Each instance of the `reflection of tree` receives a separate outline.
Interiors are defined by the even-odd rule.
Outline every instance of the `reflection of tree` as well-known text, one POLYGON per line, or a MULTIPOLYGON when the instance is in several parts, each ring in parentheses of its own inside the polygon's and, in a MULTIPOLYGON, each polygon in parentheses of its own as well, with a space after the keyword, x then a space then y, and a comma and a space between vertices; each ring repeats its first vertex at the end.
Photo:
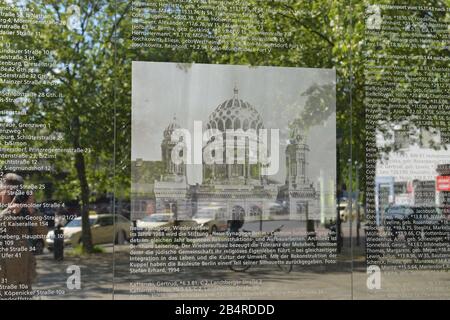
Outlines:
MULTIPOLYGON (((46 123, 52 131, 59 131, 65 134, 60 147, 79 147, 90 151, 76 155, 60 154, 52 162, 56 172, 38 178, 56 184, 54 196, 82 199, 84 218, 94 193, 99 195, 114 191, 121 191, 121 197, 127 197, 130 187, 131 111, 131 61, 143 60, 152 61, 211 63, 320 68, 335 68, 337 76, 336 93, 337 126, 344 132, 340 156, 340 177, 347 177, 346 160, 351 156, 360 163, 364 163, 366 136, 364 98, 364 72, 367 60, 363 55, 365 8, 369 1, 355 1, 301 0, 280 2, 252 0, 245 1, 249 6, 261 9, 262 15, 254 22, 245 17, 235 20, 248 23, 245 30, 251 31, 260 28, 265 31, 282 33, 281 41, 287 43, 290 49, 274 48, 269 52, 244 52, 204 49, 131 48, 132 19, 130 13, 132 1, 85 0, 82 4, 80 30, 70 31, 65 24, 66 15, 65 8, 78 2, 68 0, 60 1, 26 0, 25 5, 33 11, 61 24, 30 24, 30 31, 39 32, 38 36, 14 37, 4 37, 5 41, 10 41, 19 49, 44 48, 52 52, 38 56, 39 61, 55 62, 60 68, 41 68, 42 73, 49 73, 58 81, 48 92, 56 94, 55 98, 35 97, 28 103, 29 113, 20 120, 35 123, 46 123), (350 136, 350 126, 354 132, 350 136), (349 153, 353 145, 353 155, 349 153)), ((329 118, 334 101, 332 96, 334 84, 315 84, 299 97, 306 100, 304 111, 297 116, 297 124, 307 129, 329 118)), ((238 27, 216 23, 216 17, 222 12, 218 10, 205 19, 214 26, 210 31, 212 37, 224 36, 227 28, 238 27)), ((382 52, 388 54, 411 54, 411 48, 378 48, 382 52)), ((31 93, 46 93, 48 89, 40 84, 17 89, 31 93)), ((385 118, 390 121, 411 121, 413 114, 390 115, 385 118)), ((386 61, 386 65, 414 66, 410 60, 386 61)), ((192 37, 197 31, 185 20, 186 38, 192 37)), ((448 7, 448 1, 434 0, 432 4, 438 7, 448 7)), ((177 39, 181 35, 175 30, 168 30, 168 38, 177 39)), ((172 17, 183 9, 181 3, 179 8, 166 13, 172 17)), ((160 173, 158 168, 144 178, 152 179, 160 173)), ((409 0, 408 5, 423 5, 423 0, 409 0)), ((440 52, 425 48, 425 55, 434 55, 440 52)), ((1 107, 7 109, 16 109, 16 105, 5 103, 1 107)), ((89 237, 89 226, 85 225, 85 239, 89 237)), ((189 5, 201 6, 201 1, 192 1, 189 5)), ((10 2, 0 1, 1 6, 11 6, 10 2)), ((390 0, 383 0, 384 4, 396 3, 390 0)), ((363 188, 365 175, 361 175, 361 184, 363 188)), ((445 66, 448 62, 443 61, 435 64, 445 66)), ((35 142, 33 146, 43 146, 41 142, 35 142)), ((444 125, 448 133, 448 120, 444 125)))
MULTIPOLYGON (((364 13, 364 4, 354 3, 354 7, 349 11, 349 1, 300 0, 277 2, 269 1, 247 0, 245 5, 262 13, 258 19, 253 20, 246 16, 241 19, 235 14, 236 22, 241 25, 245 22, 245 26, 241 28, 237 25, 224 24, 218 17, 226 8, 219 9, 207 17, 192 16, 192 20, 203 18, 206 24, 211 23, 214 27, 207 31, 213 39, 219 39, 230 29, 245 31, 249 34, 257 29, 281 34, 279 41, 287 44, 289 48, 274 48, 267 52, 242 52, 230 50, 215 50, 204 48, 174 50, 161 48, 137 48, 133 50, 125 50, 131 39, 131 16, 118 26, 118 37, 123 43, 117 47, 118 69, 126 69, 121 67, 128 65, 137 60, 154 61, 235 64, 243 65, 324 68, 331 69, 335 66, 338 80, 336 84, 337 98, 336 102, 338 127, 342 128, 345 134, 343 138, 342 159, 349 159, 350 132, 349 128, 351 116, 360 121, 353 121, 356 131, 361 133, 354 136, 356 148, 363 150, 363 119, 362 98, 354 99, 353 115, 350 114, 349 99, 350 92, 349 88, 351 68, 349 51, 357 47, 363 36, 351 37, 351 20, 357 21, 364 13)), ((125 93, 131 82, 126 70, 124 70, 118 90, 125 93)), ((196 37, 195 26, 190 25, 188 20, 179 20, 180 23, 185 21, 183 28, 189 31, 184 35, 187 39, 196 37)), ((180 33, 175 30, 164 30, 169 33, 168 38, 180 40, 180 33)), ((191 9, 203 6, 202 1, 191 1, 187 4, 191 9)), ((118 122, 127 123, 127 113, 119 114, 118 122)), ((159 14, 166 14, 173 19, 180 11, 179 10, 159 14)), ((355 65, 359 68, 361 56, 354 54, 355 65)), ((326 120, 328 111, 324 108, 318 113, 326 120)), ((118 3, 118 12, 125 10, 125 3, 118 3)), ((126 102, 126 95, 118 94, 119 98, 126 102)), ((279 96, 280 105, 285 105, 284 98, 279 96)), ((182 11, 185 4, 181 3, 177 7, 182 11)), ((236 38, 232 45, 240 45, 236 38)), ((299 97, 301 102, 307 97, 299 97)), ((316 88, 319 95, 320 89, 316 88)), ((286 116, 280 113, 280 117, 286 116)))
POLYGON ((335 107, 336 102, 335 93, 335 84, 330 84, 320 85, 314 84, 305 91, 302 95, 308 97, 303 108, 296 108, 301 111, 294 120, 291 125, 301 128, 306 132, 313 126, 321 125, 327 121, 331 115, 336 112, 335 107))
MULTIPOLYGON (((360 38, 362 57, 354 62, 355 76, 354 96, 367 99, 366 107, 367 118, 371 120, 362 131, 354 130, 354 134, 363 133, 369 144, 375 148, 366 162, 372 166, 375 160, 387 160, 394 153, 403 154, 412 145, 438 150, 447 148, 449 127, 448 108, 448 99, 443 99, 439 102, 430 96, 434 95, 445 97, 448 90, 448 61, 435 60, 436 57, 448 57, 449 49, 439 49, 435 46, 447 43, 449 15, 445 11, 409 10, 388 10, 382 9, 382 19, 398 21, 398 29, 394 37, 386 30, 364 34, 364 20, 356 24, 357 31, 356 36, 360 38), (374 90, 364 95, 364 84, 365 80, 374 90), (413 41, 419 39, 426 39, 427 45, 421 46, 413 41), (444 27, 439 33, 435 28, 440 22, 444 27), (406 39, 410 42, 402 44, 392 42, 406 39), (447 70, 439 73, 438 69, 447 70)), ((441 9, 448 8, 449 1, 430 1, 430 6, 441 9)), ((416 0, 407 2, 412 6, 420 6, 424 3, 416 0)), ((364 179, 374 181, 374 175, 360 175, 364 179)), ((360 110, 364 110, 363 103, 360 110)))
POLYGON ((139 195, 139 193, 144 193, 151 198, 155 198, 154 197, 153 189, 148 189, 148 185, 153 185, 155 181, 160 180, 165 171, 164 170, 164 163, 161 161, 133 161, 131 165, 131 175, 133 184, 135 184, 137 189, 134 193, 135 195, 139 195), (146 190, 141 190, 138 186, 143 185, 146 190), (146 193, 151 192, 151 195, 146 193))
MULTIPOLYGON (((74 148, 77 153, 58 153, 56 159, 51 160, 54 171, 42 178, 42 173, 36 177, 37 181, 49 181, 53 183, 56 196, 69 199, 80 198, 83 224, 82 242, 87 252, 92 250, 90 227, 88 219, 89 205, 94 195, 100 197, 112 192, 114 184, 114 144, 115 86, 115 58, 112 43, 115 26, 113 17, 114 8, 109 1, 85 1, 81 9, 79 28, 71 29, 67 27, 67 19, 73 18, 67 8, 76 1, 59 1, 25 0, 21 5, 0 1, 1 7, 18 8, 43 17, 44 23, 29 23, 25 20, 18 24, 27 26, 32 36, 10 36, 6 39, 15 49, 40 50, 35 61, 43 64, 39 67, 39 75, 47 75, 54 81, 53 85, 37 83, 24 86, 18 85, 13 88, 30 96, 27 115, 16 119, 22 122, 46 124, 51 132, 61 132, 63 139, 54 143, 31 142, 28 147, 41 147, 74 148)), ((120 144, 116 144, 117 155, 124 149, 120 144)), ((18 108, 11 104, 3 106, 9 110, 18 108)), ((122 127, 117 127, 118 132, 122 131, 122 127)))
MULTIPOLYGON (((336 90, 337 129, 343 133, 340 149, 339 169, 340 181, 345 181, 349 185, 347 179, 348 173, 347 159, 352 158, 360 164, 365 164, 366 148, 366 130, 364 96, 365 71, 368 61, 364 53, 366 13, 366 7, 373 1, 346 1, 302 0, 277 2, 269 1, 247 0, 246 5, 260 9, 263 14, 255 21, 249 21, 247 16, 240 20, 248 24, 245 30, 251 32, 258 28, 262 28, 268 32, 278 32, 283 34, 281 40, 289 45, 289 49, 273 49, 269 52, 255 52, 215 51, 206 49, 190 50, 139 49, 134 52, 143 60, 233 64, 320 68, 335 68, 337 77, 336 90)), ((308 100, 304 113, 298 115, 297 124, 308 127, 328 118, 326 85, 318 85, 308 90, 312 97, 302 96, 308 100)), ((386 54, 411 54, 411 48, 396 48, 392 49, 378 48, 378 52, 386 54)), ((219 24, 211 31, 211 35, 219 37, 224 34, 227 28, 238 28, 238 26, 219 24)), ((449 1, 433 0, 430 5, 441 8, 448 8, 449 1)), ((423 0, 410 0, 407 5, 416 6, 423 6, 423 0)), ((405 60, 398 62, 392 60, 391 64, 411 65, 411 61, 405 60)), ((365 189, 365 175, 360 175, 360 187, 365 189)), ((391 0, 382 0, 379 4, 397 4, 391 0)), ((437 53, 426 48, 426 54, 432 55, 437 53)), ((280 105, 284 105, 284 97, 279 96, 280 105)), ((212 15, 209 21, 214 21, 216 17, 212 15)), ((403 117, 402 119, 409 121, 411 117, 403 117)), ((429 15, 431 13, 423 12, 420 14, 429 15)), ((389 121, 395 120, 386 115, 389 121)), ((176 30, 172 37, 177 37, 176 30)), ((197 7, 202 4, 198 0, 197 7)), ((409 14, 406 10, 403 14, 409 14)), ((280 113, 280 117, 286 116, 280 113)), ((365 172, 364 166, 361 171, 365 172)))

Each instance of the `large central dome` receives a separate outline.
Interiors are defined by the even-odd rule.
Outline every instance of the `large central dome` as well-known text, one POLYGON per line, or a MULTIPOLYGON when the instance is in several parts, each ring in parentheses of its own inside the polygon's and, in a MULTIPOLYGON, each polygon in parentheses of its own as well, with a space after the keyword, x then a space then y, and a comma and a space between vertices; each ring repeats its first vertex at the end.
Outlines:
POLYGON ((213 111, 209 117, 207 125, 207 129, 216 129, 223 131, 230 129, 238 130, 239 129, 246 131, 250 129, 258 130, 263 128, 263 121, 257 110, 250 104, 238 98, 238 89, 234 88, 234 98, 227 100, 221 104, 213 111))

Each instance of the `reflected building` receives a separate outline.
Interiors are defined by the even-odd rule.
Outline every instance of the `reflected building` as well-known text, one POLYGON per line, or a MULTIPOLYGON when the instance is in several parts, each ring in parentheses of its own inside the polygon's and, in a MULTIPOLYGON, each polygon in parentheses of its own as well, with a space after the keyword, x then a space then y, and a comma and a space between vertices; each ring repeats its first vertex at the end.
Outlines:
MULTIPOLYGON (((307 156, 309 149, 304 135, 297 129, 292 130, 286 151, 286 167, 287 173, 285 183, 275 181, 265 174, 265 165, 260 161, 261 152, 267 151, 260 148, 260 131, 264 129, 263 119, 255 107, 239 98, 239 92, 236 87, 232 97, 218 105, 210 115, 204 129, 206 133, 203 149, 202 184, 189 185, 187 177, 187 165, 183 163, 179 164, 173 158, 174 148, 187 142, 181 137, 174 140, 172 136, 176 130, 181 128, 175 117, 164 131, 161 146, 163 174, 154 183, 154 192, 157 212, 175 212, 179 219, 193 217, 199 208, 207 208, 211 206, 219 206, 225 209, 228 220, 266 220, 280 217, 298 220, 319 219, 319 193, 309 179, 307 156), (285 212, 275 211, 281 196, 285 195, 290 208, 285 212)), ((175 151, 180 158, 187 148, 181 148, 175 151)))
POLYGON ((269 181, 268 177, 263 173, 263 166, 260 161, 259 134, 264 127, 262 118, 255 107, 239 98, 239 92, 235 87, 233 97, 220 104, 209 116, 206 128, 210 134, 203 150, 204 157, 203 162, 203 182, 196 190, 197 199, 199 207, 204 207, 211 203, 218 203, 226 208, 227 216, 232 220, 248 220, 269 219, 271 206, 276 200, 278 192, 278 187, 277 183, 269 181))

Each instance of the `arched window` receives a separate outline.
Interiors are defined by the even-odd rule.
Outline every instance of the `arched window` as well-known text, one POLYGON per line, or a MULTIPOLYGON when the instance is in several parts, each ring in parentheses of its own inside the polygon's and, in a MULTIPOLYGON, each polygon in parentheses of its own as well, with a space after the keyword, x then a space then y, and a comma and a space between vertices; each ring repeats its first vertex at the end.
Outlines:
POLYGON ((226 122, 226 129, 232 129, 233 127, 231 119, 227 119, 226 122))
POLYGON ((243 130, 245 131, 249 129, 249 122, 246 118, 243 123, 243 130))
POLYGON ((236 130, 240 128, 241 124, 240 118, 239 120, 238 117, 235 121, 234 125, 234 129, 236 130))

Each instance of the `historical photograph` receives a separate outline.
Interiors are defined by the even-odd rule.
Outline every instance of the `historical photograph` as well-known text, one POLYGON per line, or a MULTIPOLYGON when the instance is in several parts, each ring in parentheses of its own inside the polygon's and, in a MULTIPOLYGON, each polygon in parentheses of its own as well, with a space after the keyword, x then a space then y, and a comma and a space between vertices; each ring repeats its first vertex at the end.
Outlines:
MULTIPOLYGON (((215 212, 227 220, 312 220, 322 224, 335 217, 334 205, 336 167, 334 70, 319 69, 282 68, 163 63, 139 63, 133 63, 132 168, 132 220, 139 220, 153 214, 173 214, 186 219, 215 212)), ((224 224, 210 226, 215 229, 226 228, 224 224)))
MULTIPOLYGON (((335 71, 326 69, 290 68, 135 62, 133 66, 132 123, 131 218, 133 224, 130 272, 136 281, 145 274, 157 279, 168 273, 196 281, 236 279, 237 274, 229 271, 243 272, 251 268, 290 273, 295 265, 310 265, 323 266, 336 264, 336 240, 330 228, 335 223, 336 149, 335 71), (221 274, 206 274, 201 273, 212 268, 221 274), (166 257, 167 248, 174 251, 174 257, 166 257)), ((146 283, 131 281, 132 293, 141 293, 146 283)), ((212 286, 203 293, 216 296, 218 287, 212 286)), ((261 292, 253 289, 246 293, 248 297, 261 296, 261 292)), ((154 288, 157 294, 163 294, 166 288, 154 288)), ((184 295, 170 295, 166 297, 181 297, 184 295)))

